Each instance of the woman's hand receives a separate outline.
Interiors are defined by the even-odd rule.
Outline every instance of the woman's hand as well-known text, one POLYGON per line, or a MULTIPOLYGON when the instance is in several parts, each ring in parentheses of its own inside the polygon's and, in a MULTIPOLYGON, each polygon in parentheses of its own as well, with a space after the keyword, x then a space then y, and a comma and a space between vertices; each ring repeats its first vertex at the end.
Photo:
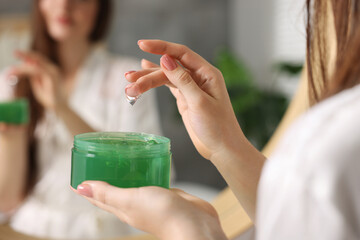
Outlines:
POLYGON ((126 93, 130 96, 136 96, 150 89, 163 85, 167 85, 176 99, 178 108, 186 128, 195 146, 201 155, 210 160, 216 158, 215 155, 220 156, 225 149, 233 148, 237 148, 244 138, 243 134, 239 126, 232 107, 221 72, 201 57, 183 45, 157 40, 142 40, 137 43, 142 50, 150 53, 163 55, 161 59, 161 66, 157 67, 147 62, 142 62, 144 69, 140 71, 127 73, 126 78, 133 83, 126 88, 126 93))
POLYGON ((173 189, 169 190, 158 187, 153 187, 131 188, 126 189, 114 187, 104 182, 92 181, 87 181, 78 186, 75 192, 83 196, 95 205, 109 212, 114 214, 122 221, 134 227, 152 234, 162 239, 183 239, 190 240, 194 239, 198 240, 205 239, 226 239, 224 232, 221 228, 218 216, 214 208, 208 203, 200 199, 190 195, 178 189, 173 189))
POLYGON ((54 110, 59 106, 66 103, 66 99, 63 84, 60 84, 61 75, 58 67, 53 64, 47 59, 41 55, 37 53, 33 52, 27 52, 17 51, 16 55, 22 62, 19 66, 15 66, 9 71, 8 75, 14 75, 19 77, 24 76, 29 77, 32 89, 34 95, 37 100, 44 108, 54 110))
POLYGON ((8 135, 25 134, 27 130, 27 125, 15 125, 2 122, 0 122, 0 135, 8 135))
POLYGON ((160 67, 146 61, 142 61, 143 70, 135 72, 127 72, 126 77, 131 83, 125 90, 129 96, 136 96, 150 89, 163 85, 167 85, 176 99, 178 108, 186 128, 195 146, 200 154, 211 161, 215 165, 252 219, 255 218, 257 187, 265 158, 245 137, 236 119, 221 72, 197 54, 185 46, 158 40, 141 40, 137 43, 141 49, 146 52, 163 55, 160 61, 160 67))

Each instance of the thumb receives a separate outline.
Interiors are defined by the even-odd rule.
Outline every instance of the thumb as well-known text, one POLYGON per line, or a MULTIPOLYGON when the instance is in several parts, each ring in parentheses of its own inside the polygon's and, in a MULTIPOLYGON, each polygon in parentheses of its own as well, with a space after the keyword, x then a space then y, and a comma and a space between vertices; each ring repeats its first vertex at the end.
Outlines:
POLYGON ((136 203, 138 189, 134 188, 127 188, 127 189, 115 187, 105 182, 99 181, 85 181, 76 188, 75 192, 87 198, 91 202, 95 205, 118 216, 121 220, 126 221, 123 214, 130 210, 130 206, 136 203))
POLYGON ((190 74, 171 57, 166 54, 161 57, 160 61, 162 69, 165 74, 171 83, 177 87, 184 96, 187 101, 193 102, 201 96, 203 92, 202 91, 197 84, 193 79, 190 74))

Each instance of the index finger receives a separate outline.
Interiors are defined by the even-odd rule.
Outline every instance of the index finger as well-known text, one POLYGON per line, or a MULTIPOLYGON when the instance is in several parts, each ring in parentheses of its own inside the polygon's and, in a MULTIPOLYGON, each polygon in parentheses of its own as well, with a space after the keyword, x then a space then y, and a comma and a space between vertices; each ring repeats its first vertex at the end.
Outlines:
POLYGON ((211 67, 212 65, 199 55, 184 45, 179 44, 165 41, 161 40, 139 40, 138 43, 140 49, 146 52, 154 54, 161 55, 167 54, 176 59, 186 68, 192 71, 196 71, 205 66, 211 67))
MULTIPOLYGON (((87 196, 107 206, 110 206, 115 208, 121 210, 127 209, 132 202, 136 199, 135 195, 139 192, 137 188, 118 188, 111 185, 105 182, 99 181, 86 181, 81 184, 81 186, 90 186, 92 192, 87 196)), ((78 187, 77 192, 83 195, 81 188, 78 187)))
POLYGON ((28 63, 35 64, 33 65, 45 66, 49 64, 49 62, 47 58, 40 54, 36 52, 32 51, 19 51, 19 50, 15 52, 16 56, 22 60, 28 63))

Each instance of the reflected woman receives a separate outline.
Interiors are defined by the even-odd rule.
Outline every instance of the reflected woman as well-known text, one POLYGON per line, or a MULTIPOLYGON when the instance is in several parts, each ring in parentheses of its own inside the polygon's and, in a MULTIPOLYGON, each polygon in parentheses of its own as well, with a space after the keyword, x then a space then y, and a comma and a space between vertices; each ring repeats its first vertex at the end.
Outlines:
POLYGON ((26 97, 30 100, 31 110, 31 120, 28 126, 13 126, 0 123, 0 212, 15 230, 35 236, 57 238, 94 238, 119 236, 131 232, 131 228, 106 212, 97 209, 80 197, 73 194, 69 188, 70 174, 70 159, 73 136, 80 133, 95 131, 131 131, 161 134, 155 97, 152 93, 144 94, 140 103, 132 106, 126 101, 124 90, 126 83, 123 76, 128 69, 136 70, 140 67, 137 60, 125 57, 115 57, 106 52, 98 43, 104 39, 109 24, 111 4, 111 0, 35 0, 33 16, 33 40, 31 51, 15 53, 21 61, 20 65, 14 66, 0 77, 0 100, 13 95, 26 97), (16 75, 20 80, 14 91, 7 86, 7 78, 11 75, 16 75))

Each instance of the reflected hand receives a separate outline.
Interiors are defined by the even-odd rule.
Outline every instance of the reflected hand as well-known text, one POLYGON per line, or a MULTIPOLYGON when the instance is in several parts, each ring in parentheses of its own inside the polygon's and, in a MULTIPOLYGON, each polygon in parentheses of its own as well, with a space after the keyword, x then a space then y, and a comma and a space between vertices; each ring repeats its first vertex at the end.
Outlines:
POLYGON ((61 76, 58 67, 51 63, 50 61, 40 54, 34 52, 30 52, 16 51, 16 56, 23 62, 18 66, 16 66, 11 69, 8 75, 14 75, 19 77, 26 76, 30 78, 30 82, 33 93, 36 99, 43 107, 54 110, 58 106, 66 102, 64 90, 63 86, 60 83, 61 76))
POLYGON ((0 135, 11 135, 22 134, 26 133, 27 129, 27 125, 15 125, 2 122, 0 122, 0 135))
POLYGON ((162 239, 185 239, 189 240, 196 239, 226 239, 220 224, 218 216, 215 210, 210 204, 205 201, 190 195, 178 189, 173 189, 169 190, 158 187, 129 188, 125 189, 112 186, 104 182, 94 181, 87 181, 78 186, 78 190, 72 189, 77 193, 83 196, 93 204, 109 212, 114 214, 122 221, 134 227, 152 234, 162 239))
POLYGON ((157 67, 148 62, 142 63, 145 69, 127 74, 126 77, 132 83, 126 89, 126 93, 130 96, 136 96, 152 88, 164 85, 167 85, 176 99, 178 108, 186 128, 195 146, 201 155, 206 158, 211 160, 215 158, 221 159, 222 153, 228 149, 237 149, 241 142, 244 141, 244 136, 239 126, 233 110, 221 72, 200 56, 185 46, 159 40, 141 40, 138 44, 141 49, 146 52, 163 55, 160 61, 161 65, 157 67))

